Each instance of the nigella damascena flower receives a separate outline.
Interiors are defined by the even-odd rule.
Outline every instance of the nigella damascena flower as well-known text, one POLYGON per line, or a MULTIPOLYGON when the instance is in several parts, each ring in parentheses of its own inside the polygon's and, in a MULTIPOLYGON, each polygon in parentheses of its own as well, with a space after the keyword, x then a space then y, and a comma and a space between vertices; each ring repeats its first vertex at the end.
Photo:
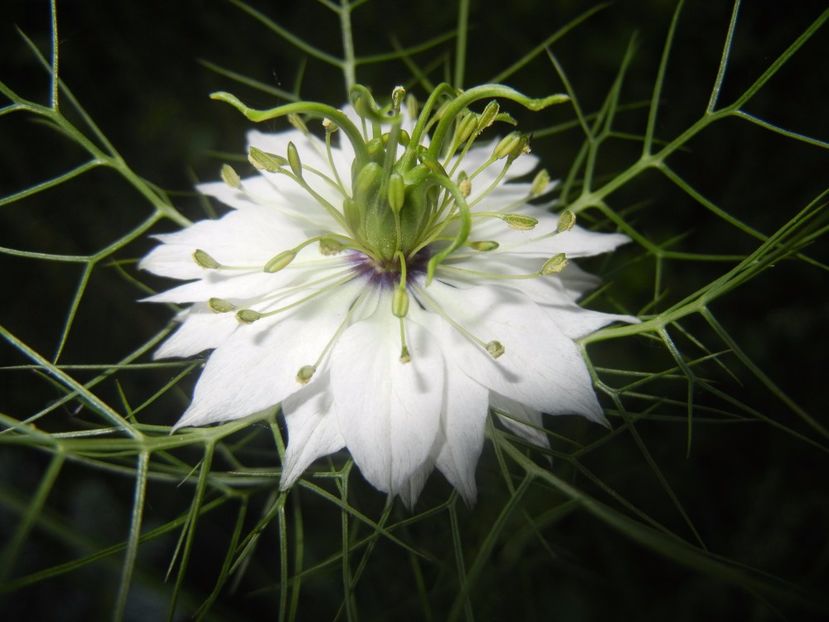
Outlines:
POLYGON ((190 281, 148 300, 191 305, 180 316, 181 327, 157 350, 156 357, 185 357, 213 349, 197 384, 192 403, 175 427, 195 426, 241 418, 281 404, 289 435, 280 486, 289 488, 314 460, 346 447, 366 479, 376 487, 413 505, 429 474, 436 466, 470 504, 476 496, 474 471, 482 448, 489 409, 508 414, 502 424, 536 444, 545 445, 540 413, 582 415, 598 423, 605 421, 575 340, 611 322, 636 319, 582 309, 574 302, 597 282, 567 259, 608 252, 628 240, 624 235, 592 233, 575 225, 572 213, 554 215, 528 201, 548 192, 550 179, 543 170, 531 182, 519 181, 537 167, 524 136, 513 131, 503 139, 485 140, 480 134, 496 121, 514 123, 492 99, 478 115, 468 108, 480 99, 502 98, 536 110, 563 100, 559 95, 534 101, 504 86, 487 85, 462 92, 439 86, 418 112, 415 102, 396 88, 389 105, 381 109, 365 88, 356 87, 345 111, 309 101, 256 112, 228 94, 214 94, 256 121, 288 115, 295 129, 277 134, 249 133, 249 160, 260 174, 242 180, 230 167, 223 168, 223 181, 201 185, 199 190, 232 208, 223 218, 198 222, 176 233, 157 236, 161 243, 140 264, 157 275, 190 281), (314 135, 296 113, 323 120, 324 138, 314 135))

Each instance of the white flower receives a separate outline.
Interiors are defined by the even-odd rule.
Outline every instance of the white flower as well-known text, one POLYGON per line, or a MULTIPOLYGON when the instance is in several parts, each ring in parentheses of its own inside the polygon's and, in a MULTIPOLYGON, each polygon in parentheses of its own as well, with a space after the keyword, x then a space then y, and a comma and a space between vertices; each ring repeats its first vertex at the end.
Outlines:
POLYGON ((483 445, 485 422, 490 408, 509 414, 501 423, 535 444, 546 445, 540 414, 579 414, 600 423, 605 421, 575 340, 615 320, 631 322, 636 319, 582 309, 574 302, 598 281, 566 260, 608 252, 627 241, 625 235, 591 233, 527 201, 547 191, 547 174, 541 171, 532 183, 513 180, 530 174, 537 164, 519 133, 479 145, 478 134, 500 117, 493 102, 478 116, 467 109, 474 100, 499 96, 538 109, 554 100, 530 100, 505 87, 487 86, 458 95, 445 89, 431 97, 418 117, 414 108, 401 111, 402 92, 396 89, 390 106, 380 111, 365 89, 355 90, 355 107, 340 111, 318 104, 292 104, 267 113, 252 111, 230 96, 221 95, 255 120, 300 111, 325 119, 326 139, 316 137, 294 116, 294 130, 273 134, 249 132, 249 158, 260 174, 242 180, 227 166, 221 182, 203 184, 199 190, 232 208, 223 218, 198 222, 179 232, 157 236, 162 243, 141 261, 141 267, 161 276, 190 281, 148 300, 191 305, 180 316, 181 326, 160 348, 155 357, 185 357, 213 349, 196 387, 192 403, 175 427, 195 426, 241 418, 281 404, 289 435, 280 486, 289 488, 314 460, 346 447, 367 481, 412 505, 435 466, 470 504, 476 497, 474 470, 483 445))

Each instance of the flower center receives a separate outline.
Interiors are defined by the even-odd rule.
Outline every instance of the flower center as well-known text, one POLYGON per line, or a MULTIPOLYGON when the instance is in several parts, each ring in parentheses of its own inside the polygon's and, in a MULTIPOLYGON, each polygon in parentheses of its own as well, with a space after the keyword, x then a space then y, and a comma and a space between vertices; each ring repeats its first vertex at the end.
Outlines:
MULTIPOLYGON (((353 267, 353 273, 357 276, 364 278, 372 285, 386 289, 390 289, 401 284, 401 264, 395 260, 377 259, 373 257, 359 252, 354 251, 349 254, 348 258, 353 267)), ((406 261, 406 284, 409 285, 419 280, 426 274, 428 261, 431 256, 431 250, 427 247, 418 252, 412 259, 406 261)))

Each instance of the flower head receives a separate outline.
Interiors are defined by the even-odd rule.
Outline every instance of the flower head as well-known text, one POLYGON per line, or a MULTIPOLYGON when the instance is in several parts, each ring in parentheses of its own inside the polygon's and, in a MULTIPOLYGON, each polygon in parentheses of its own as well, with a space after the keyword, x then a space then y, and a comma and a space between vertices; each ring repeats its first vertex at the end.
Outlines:
POLYGON ((486 85, 461 93, 440 86, 420 109, 397 88, 385 109, 378 106, 366 88, 356 87, 351 106, 343 110, 306 102, 255 112, 228 94, 216 94, 255 120, 287 115, 295 129, 276 134, 250 133, 248 157, 260 174, 243 180, 230 166, 223 169, 222 180, 198 188, 234 209, 227 214, 157 238, 162 242, 140 264, 153 273, 190 282, 151 297, 151 301, 190 304, 180 317, 181 327, 157 350, 156 357, 184 357, 212 349, 189 407, 175 427, 194 426, 244 417, 281 404, 289 435, 280 486, 289 487, 315 459, 346 447, 368 482, 412 505, 435 466, 470 504, 475 498, 475 467, 483 445, 485 421, 490 408, 509 415, 501 421, 516 433, 542 446, 541 414, 579 414, 601 423, 604 419, 575 340, 615 320, 636 320, 582 309, 574 302, 597 281, 568 260, 610 251, 627 240, 624 235, 591 233, 577 226, 571 213, 554 215, 528 201, 550 191, 549 175, 542 170, 530 181, 517 181, 537 167, 525 136, 516 132, 488 141, 480 136, 494 122, 512 122, 493 99, 478 115, 468 108, 478 100, 499 97, 536 109, 561 101, 559 96, 534 101, 504 86, 486 85), (323 119, 324 139, 312 133, 297 113, 323 119))

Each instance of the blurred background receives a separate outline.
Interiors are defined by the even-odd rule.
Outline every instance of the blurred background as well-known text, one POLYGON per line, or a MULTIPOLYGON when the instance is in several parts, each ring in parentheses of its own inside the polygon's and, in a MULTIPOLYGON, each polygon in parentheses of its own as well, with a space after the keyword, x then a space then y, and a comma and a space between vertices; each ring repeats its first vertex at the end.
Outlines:
MULTIPOLYGON (((302 97, 340 104, 346 96, 340 71, 305 55, 230 1, 194 0, 99 3, 67 0, 59 3, 60 75, 135 172, 168 191, 177 207, 192 220, 205 217, 205 206, 191 190, 196 181, 216 179, 222 163, 243 151, 249 123, 228 106, 207 99, 211 91, 227 89, 258 108, 281 103, 274 95, 232 81, 227 72, 239 73, 273 89, 298 90, 302 97)), ((712 362, 698 372, 727 394, 777 423, 746 421, 696 425, 690 455, 686 457, 685 382, 666 382, 651 389, 668 401, 637 426, 647 457, 634 437, 622 433, 586 461, 590 471, 625 500, 690 541, 696 540, 648 461, 655 461, 710 551, 800 585, 814 601, 829 577, 827 442, 729 355, 724 356, 734 378, 712 362)), ((819 618, 825 611, 753 594, 713 574, 694 571, 636 544, 579 510, 543 524, 543 537, 517 522, 514 537, 501 539, 472 595, 476 619, 653 620, 819 618)), ((789 258, 712 304, 711 310, 739 346, 800 407, 826 425, 827 278, 825 269, 789 258)), ((733 119, 703 131, 668 161, 703 196, 764 235, 773 233, 828 186, 829 152, 733 119)), ((586 113, 599 109, 632 39, 636 53, 625 78, 617 130, 641 135, 674 2, 638 0, 610 3, 552 45, 586 113)), ((112 172, 94 171, 53 190, 0 209, 0 247, 72 255, 94 253, 139 224, 151 212, 142 197, 112 172)), ((124 541, 131 511, 132 479, 127 475, 69 464, 47 502, 44 518, 27 538, 9 581, 124 541)), ((134 263, 154 245, 146 236, 94 269, 60 362, 76 364, 113 363, 152 338, 172 318, 173 310, 134 302, 145 293, 135 279, 158 290, 170 284, 136 272, 134 263)), ((674 250, 743 256, 759 243, 710 212, 657 173, 647 173, 612 195, 608 202, 656 244, 682 235, 674 250)), ((689 1, 680 18, 656 126, 657 139, 673 139, 703 114, 715 76, 731 11, 730 3, 689 1)), ((572 0, 472 1, 465 85, 489 81, 595 3, 572 0)), ((53 356, 82 271, 78 265, 3 255, 2 325, 46 358, 53 356)), ((745 107, 751 115, 826 142, 829 40, 824 26, 745 107)), ((743 5, 720 103, 729 104, 818 17, 826 2, 804 0, 787 6, 762 0, 743 5)), ((0 596, 10 619, 55 620, 103 619, 110 614, 122 553, 0 596)), ((0 116, 0 197, 59 174, 83 160, 78 146, 20 114, 0 116)), ((453 32, 458 14, 454 2, 369 2, 353 13, 357 55, 378 54, 453 32)), ((32 101, 47 102, 48 77, 16 29, 49 54, 49 3, 36 0, 7 0, 0 11, 0 81, 32 101)), ((381 539, 356 592, 362 619, 425 619, 414 598, 411 559, 395 545, 381 539)), ((224 589, 209 620, 272 618, 279 590, 276 532, 269 528, 238 590, 224 589)), ((201 521, 178 615, 186 620, 212 590, 237 515, 223 506, 201 521)), ((585 264, 612 284, 591 306, 637 313, 653 299, 654 264, 634 245, 610 258, 585 264)), ((11 533, 49 462, 45 452, 0 444, 0 533, 11 533)), ((162 581, 178 535, 175 531, 142 546, 126 618, 148 620, 164 617, 172 586, 162 581)), ((342 52, 338 17, 321 3, 306 1, 248 3, 312 45, 335 56, 342 52)), ((577 127, 545 136, 545 129, 574 120, 567 105, 534 116, 511 106, 523 129, 540 131, 532 149, 555 178, 566 175, 584 139, 577 127)), ((472 555, 507 499, 493 450, 486 449, 479 468, 480 502, 474 509, 458 509, 464 545, 472 555)), ((62 393, 37 373, 0 369, 0 412, 24 420, 62 393)), ((730 263, 667 261, 662 278, 667 293, 648 311, 663 310, 730 269, 730 263)), ((672 366, 664 348, 644 341, 591 348, 595 364, 632 371, 658 371, 672 366)), ((339 512, 306 495, 304 502, 307 565, 339 547, 339 512)), ((342 596, 337 567, 310 576, 301 595, 299 619, 334 619, 342 596)), ((117 405, 121 391, 140 402, 167 382, 179 369, 128 373, 100 387, 99 395, 117 405)), ((192 492, 167 484, 149 488, 145 522, 147 530, 186 512, 192 492)), ((546 55, 541 54, 505 81, 534 97, 564 90, 546 55)), ((384 97, 396 84, 410 84, 411 71, 401 60, 360 66, 356 78, 384 97)), ((190 374, 140 417, 141 422, 170 425, 185 406, 196 374, 190 374)), ((444 619, 455 590, 449 562, 424 568, 434 620, 444 619)), ((413 524, 405 539, 439 556, 450 550, 443 516, 413 524)), ((637 159, 641 144, 619 139, 600 151, 599 179, 621 171, 637 159)), ((455 47, 452 39, 411 56, 435 83, 442 80, 455 47)), ((255 430, 243 442, 246 465, 278 466, 267 430, 255 430)), ((547 426, 587 444, 604 433, 565 417, 547 426)), ((713 352, 726 349, 700 317, 689 317, 681 326, 713 352)), ((376 518, 384 501, 354 476, 356 507, 376 518)), ((583 474, 558 463, 553 467, 589 493, 620 502, 583 474)), ((447 499, 449 487, 435 474, 417 508, 423 510, 447 499)), ((63 431, 82 408, 71 402, 41 425, 63 431)), ((527 496, 526 512, 539 516, 555 495, 544 489, 527 496)), ((821 236, 802 252, 821 263, 829 259, 821 236)), ((5 367, 29 362, 4 342, 0 358, 5 367)), ((268 502, 266 487, 251 497, 251 517, 268 502)), ((696 407, 723 408, 706 392, 699 392, 696 407)), ((689 359, 704 353, 677 331, 689 359)), ((652 402, 631 400, 631 412, 643 412, 652 402)), ((199 454, 182 452, 182 460, 195 465, 199 454)), ((160 223, 153 232, 174 231, 174 223, 160 223)), ((77 371, 75 378, 88 381, 96 373, 77 371)))

